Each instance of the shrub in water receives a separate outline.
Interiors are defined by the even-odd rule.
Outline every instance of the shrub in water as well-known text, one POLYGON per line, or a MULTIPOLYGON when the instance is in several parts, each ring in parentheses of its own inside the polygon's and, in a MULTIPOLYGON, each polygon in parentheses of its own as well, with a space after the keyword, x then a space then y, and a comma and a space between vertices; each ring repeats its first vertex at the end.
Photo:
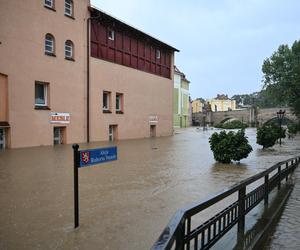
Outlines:
POLYGON ((213 152, 215 160, 224 163, 229 163, 233 160, 234 161, 239 161, 242 159, 247 157, 252 150, 252 148, 249 144, 246 136, 244 130, 240 130, 236 132, 231 131, 226 134, 226 131, 222 131, 219 133, 213 133, 209 140, 210 147, 213 152))
POLYGON ((242 122, 238 120, 234 120, 232 121, 226 122, 224 123, 220 123, 214 126, 214 127, 218 128, 229 129, 243 129, 247 127, 247 125, 242 122))
POLYGON ((271 147, 275 144, 277 139, 281 138, 285 138, 285 130, 280 128, 279 126, 273 123, 273 124, 266 125, 262 127, 257 129, 257 144, 262 145, 264 149, 265 148, 271 147))

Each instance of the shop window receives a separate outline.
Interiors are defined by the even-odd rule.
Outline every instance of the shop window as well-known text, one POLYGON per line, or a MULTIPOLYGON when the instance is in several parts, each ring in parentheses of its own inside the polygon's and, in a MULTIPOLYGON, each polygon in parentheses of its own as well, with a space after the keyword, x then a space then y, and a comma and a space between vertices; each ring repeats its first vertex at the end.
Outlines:
POLYGON ((117 93, 116 96, 116 113, 121 114, 123 114, 124 110, 123 105, 124 105, 123 94, 121 93, 117 93))
POLYGON ((49 84, 47 83, 41 82, 37 82, 36 80, 35 85, 35 108, 38 109, 49 109, 49 84))
POLYGON ((73 17, 73 1, 71 0, 65 0, 65 15, 71 17, 73 17))
POLYGON ((103 91, 103 113, 111 113, 111 92, 105 91, 103 91))

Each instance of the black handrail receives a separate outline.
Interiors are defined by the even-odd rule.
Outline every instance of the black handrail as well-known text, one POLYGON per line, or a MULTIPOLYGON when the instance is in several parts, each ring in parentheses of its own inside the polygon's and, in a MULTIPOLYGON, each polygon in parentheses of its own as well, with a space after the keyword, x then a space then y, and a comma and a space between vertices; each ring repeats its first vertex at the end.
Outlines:
POLYGON ((214 244, 236 224, 238 224, 238 233, 243 235, 245 226, 245 215, 255 207, 258 203, 264 199, 268 204, 268 195, 277 185, 279 189, 283 179, 288 180, 288 177, 299 164, 300 160, 300 156, 298 156, 276 164, 264 171, 246 179, 234 185, 208 197, 207 199, 191 204, 184 208, 177 211, 171 219, 169 223, 151 249, 153 250, 174 249, 178 250, 189 249, 193 245, 193 249, 208 249, 214 244), (235 192, 238 192, 238 200, 233 203, 222 211, 198 227, 191 229, 191 222, 192 216, 217 203, 235 192), (264 178, 264 183, 250 192, 246 194, 246 187, 262 178, 264 178), (270 179, 269 176, 274 170, 278 170, 270 179))

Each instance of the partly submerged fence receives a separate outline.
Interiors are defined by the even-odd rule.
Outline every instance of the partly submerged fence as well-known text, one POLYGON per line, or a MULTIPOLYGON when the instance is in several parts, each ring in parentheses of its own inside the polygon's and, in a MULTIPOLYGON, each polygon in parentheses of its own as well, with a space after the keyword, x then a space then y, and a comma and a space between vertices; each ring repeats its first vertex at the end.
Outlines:
POLYGON ((287 181, 289 176, 299 164, 300 160, 300 156, 284 161, 280 162, 266 170, 214 195, 206 200, 197 203, 180 210, 178 210, 151 249, 153 250, 172 249, 178 250, 191 249, 209 249, 236 224, 238 225, 238 234, 243 236, 245 229, 245 215, 263 200, 268 203, 269 193, 277 186, 279 190, 283 179, 287 181), (234 193, 238 193, 238 199, 230 205, 204 223, 192 229, 191 226, 193 217, 202 211, 223 200, 234 193), (246 192, 246 188, 253 183, 260 180, 264 182, 249 193, 246 192))

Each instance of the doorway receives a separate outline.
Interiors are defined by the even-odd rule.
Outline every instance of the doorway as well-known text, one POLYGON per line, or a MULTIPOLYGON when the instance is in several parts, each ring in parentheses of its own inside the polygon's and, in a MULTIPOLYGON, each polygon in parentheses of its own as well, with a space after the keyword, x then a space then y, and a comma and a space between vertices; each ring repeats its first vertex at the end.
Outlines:
POLYGON ((117 140, 117 125, 109 125, 109 141, 113 141, 117 140))
POLYGON ((0 128, 0 151, 5 149, 6 142, 5 138, 6 140, 5 130, 4 128, 0 128))
POLYGON ((150 125, 150 137, 156 137, 156 125, 150 125))
POLYGON ((54 127, 54 143, 53 141, 54 145, 56 145, 65 144, 66 142, 65 137, 66 137, 65 133, 66 128, 64 127, 54 127))

